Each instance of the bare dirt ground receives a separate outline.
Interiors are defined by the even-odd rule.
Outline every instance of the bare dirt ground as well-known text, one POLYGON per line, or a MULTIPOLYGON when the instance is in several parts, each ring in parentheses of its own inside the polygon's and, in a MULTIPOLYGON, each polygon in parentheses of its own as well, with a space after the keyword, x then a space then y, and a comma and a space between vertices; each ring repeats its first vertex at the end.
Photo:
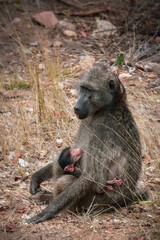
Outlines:
MULTIPOLYGON (((19 239, 28 240, 90 239, 105 240, 129 239, 134 240, 156 240, 160 239, 160 104, 160 1, 131 1, 127 0, 121 1, 117 0, 111 1, 71 1, 67 0, 61 1, 19 1, 5 0, 0 2, 0 140, 0 240, 15 240, 19 239), (34 171, 45 165, 56 157, 62 148, 73 144, 77 128, 79 123, 73 112, 73 107, 76 100, 76 87, 78 79, 83 72, 95 62, 101 60, 106 60, 109 66, 118 73, 121 80, 126 88, 128 96, 128 102, 135 118, 140 131, 143 151, 143 171, 139 184, 147 186, 150 194, 149 201, 132 205, 109 214, 94 214, 90 211, 83 214, 76 214, 68 212, 63 212, 50 221, 35 225, 29 225, 25 223, 26 219, 38 213, 44 206, 38 206, 30 198, 29 187, 30 177, 34 171), (36 12, 53 11, 59 20, 63 20, 62 24, 57 24, 55 28, 46 28, 36 23, 32 17, 36 12), (108 21, 116 26, 117 30, 114 35, 107 36, 102 34, 96 37, 91 34, 97 29, 97 19, 108 21), (124 60, 117 63, 117 58, 121 53, 124 60), (65 29, 72 32, 66 34, 65 29)), ((42 185, 44 189, 52 190, 52 184, 47 182, 42 185)))

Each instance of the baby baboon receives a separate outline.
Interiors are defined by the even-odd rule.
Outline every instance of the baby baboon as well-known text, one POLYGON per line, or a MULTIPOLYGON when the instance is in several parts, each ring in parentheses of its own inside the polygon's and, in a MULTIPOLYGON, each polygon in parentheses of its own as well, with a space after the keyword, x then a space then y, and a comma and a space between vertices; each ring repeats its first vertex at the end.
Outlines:
POLYGON ((49 164, 45 167, 41 169, 33 174, 31 179, 30 190, 31 194, 36 194, 38 191, 39 193, 35 196, 30 199, 37 201, 36 202, 39 204, 49 203, 51 200, 62 192, 70 185, 74 182, 78 176, 79 178, 81 174, 81 170, 80 167, 78 163, 79 161, 82 157, 83 153, 81 149, 79 148, 75 149, 68 147, 64 149, 63 149, 59 157, 57 162, 56 160, 53 164, 49 164), (42 191, 40 187, 40 183, 54 176, 55 183, 54 188, 54 193, 52 193, 48 191, 42 191))
POLYGON ((56 180, 54 187, 54 198, 58 196, 61 193, 76 180, 76 178, 80 177, 81 173, 82 173, 78 163, 80 159, 81 159, 83 154, 81 149, 80 148, 74 149, 67 147, 69 148, 65 148, 61 153, 58 160, 58 165, 56 162, 54 165, 54 176, 56 180), (62 171, 60 170, 63 170, 63 174, 62 176, 62 171), (61 169, 58 168, 61 167, 61 169))
POLYGON ((40 184, 44 181, 48 180, 54 177, 56 179, 60 177, 64 174, 68 174, 78 177, 81 175, 81 170, 79 166, 78 162, 82 157, 83 153, 81 149, 80 148, 74 149, 68 147, 63 150, 62 151, 57 161, 53 163, 51 163, 39 170, 35 172, 32 176, 30 186, 30 192, 32 195, 37 193, 41 191, 40 184))
MULTIPOLYGON (((80 162, 80 168, 82 172, 81 176, 78 178, 60 194, 40 213, 26 222, 31 223, 38 223, 52 218, 61 211, 67 208, 89 208, 92 204, 99 209, 108 209, 112 207, 118 207, 123 206, 132 201, 138 198, 143 197, 147 194, 146 190, 141 191, 136 188, 136 184, 140 174, 142 165, 141 160, 141 146, 137 127, 135 123, 126 101, 126 93, 124 87, 116 75, 110 72, 108 68, 102 63, 94 65, 84 76, 79 83, 79 99, 74 109, 76 115, 81 121, 76 140, 75 147, 80 147, 83 151, 83 156, 80 162), (115 178, 124 182, 119 186, 115 185, 112 191, 107 191, 103 194, 98 193, 105 188, 107 181, 115 178), (111 174, 112 178, 109 177, 111 174)), ((39 172, 44 173, 47 169, 41 170, 34 176, 38 184, 41 178, 39 172)), ((48 176, 53 175, 48 172, 48 176)), ((32 186, 32 178, 31 183, 32 186)))
POLYGON ((80 177, 81 173, 81 170, 79 165, 78 162, 82 157, 83 154, 81 148, 73 149, 69 147, 63 150, 60 155, 58 161, 59 166, 63 169, 64 173, 64 174, 68 174, 72 175, 76 177, 80 177))

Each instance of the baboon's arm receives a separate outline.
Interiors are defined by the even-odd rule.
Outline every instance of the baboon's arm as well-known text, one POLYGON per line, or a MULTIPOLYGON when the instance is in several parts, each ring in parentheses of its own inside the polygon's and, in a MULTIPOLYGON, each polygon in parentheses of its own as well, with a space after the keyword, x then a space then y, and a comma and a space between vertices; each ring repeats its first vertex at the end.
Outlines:
POLYGON ((58 195, 56 199, 51 202, 43 211, 34 217, 27 220, 27 223, 38 223, 52 218, 61 211, 70 206, 76 204, 77 200, 78 201, 86 195, 88 194, 89 189, 91 189, 93 183, 85 178, 86 177, 82 176, 79 178, 70 186, 63 192, 59 195, 58 195))
POLYGON ((42 182, 47 180, 53 177, 53 163, 51 163, 37 171, 32 175, 30 185, 30 192, 31 194, 35 194, 40 191, 41 191, 40 187, 40 183, 42 183, 42 182))

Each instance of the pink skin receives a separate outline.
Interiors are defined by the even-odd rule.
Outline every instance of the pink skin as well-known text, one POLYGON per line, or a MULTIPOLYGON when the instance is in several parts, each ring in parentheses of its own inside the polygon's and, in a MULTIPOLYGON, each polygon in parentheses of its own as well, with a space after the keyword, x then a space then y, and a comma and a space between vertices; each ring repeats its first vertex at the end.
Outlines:
POLYGON ((104 193, 106 191, 112 191, 113 190, 113 186, 111 185, 121 186, 123 183, 122 179, 118 179, 114 178, 113 180, 109 180, 108 179, 107 184, 102 191, 98 192, 100 194, 104 193))
POLYGON ((75 170, 80 170, 80 169, 79 165, 76 165, 73 164, 66 166, 64 169, 65 172, 73 172, 75 170))
POLYGON ((73 172, 74 170, 74 165, 72 164, 67 166, 64 168, 65 173, 66 172, 73 172))
POLYGON ((75 149, 70 149, 70 153, 71 157, 73 163, 65 167, 64 170, 66 172, 73 172, 75 170, 80 170, 80 168, 78 164, 77 163, 81 158, 83 153, 81 149, 82 148, 79 148, 75 149))
POLYGON ((118 179, 114 178, 113 180, 109 180, 108 179, 107 184, 111 185, 115 185, 114 184, 118 186, 121 186, 123 183, 122 179, 118 179))

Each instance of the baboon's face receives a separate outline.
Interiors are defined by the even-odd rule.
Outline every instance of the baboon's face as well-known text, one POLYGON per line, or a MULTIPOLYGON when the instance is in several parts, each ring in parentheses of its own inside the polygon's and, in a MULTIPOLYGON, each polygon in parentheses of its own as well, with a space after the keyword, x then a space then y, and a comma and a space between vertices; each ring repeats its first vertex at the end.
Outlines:
POLYGON ((83 154, 83 152, 81 148, 77 148, 75 149, 68 147, 64 149, 61 153, 58 160, 59 165, 60 165, 65 172, 73 172, 78 161, 82 158, 83 154))
POLYGON ((116 101, 125 96, 125 90, 122 84, 119 80, 117 76, 109 71, 103 64, 95 64, 90 70, 90 71, 86 73, 82 79, 79 84, 78 93, 79 91, 79 98, 74 110, 75 113, 79 119, 84 119, 91 115, 92 115, 104 109, 104 110, 112 106, 116 101))

